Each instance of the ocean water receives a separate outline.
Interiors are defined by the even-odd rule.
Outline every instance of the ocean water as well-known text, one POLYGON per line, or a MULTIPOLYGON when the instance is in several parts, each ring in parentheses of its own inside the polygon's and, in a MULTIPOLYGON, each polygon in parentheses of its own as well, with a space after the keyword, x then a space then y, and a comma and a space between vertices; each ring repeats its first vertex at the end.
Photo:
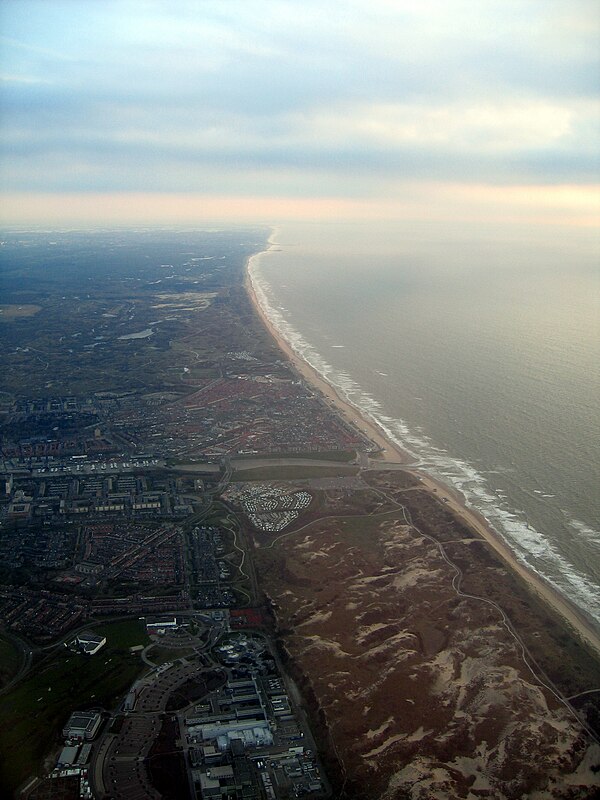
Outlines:
POLYGON ((600 628, 600 256, 597 236, 588 229, 511 226, 485 226, 393 223, 288 224, 273 230, 271 250, 252 259, 249 271, 261 304, 290 344, 351 402, 373 418, 396 442, 409 451, 423 468, 462 492, 469 504, 483 514, 521 560, 569 598, 600 628))

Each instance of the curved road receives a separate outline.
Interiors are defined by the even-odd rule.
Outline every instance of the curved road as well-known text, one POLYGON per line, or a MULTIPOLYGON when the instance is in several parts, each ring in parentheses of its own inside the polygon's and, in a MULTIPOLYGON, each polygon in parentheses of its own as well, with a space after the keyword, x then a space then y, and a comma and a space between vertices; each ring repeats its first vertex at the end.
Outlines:
MULTIPOLYGON (((461 588, 463 573, 459 566, 452 561, 441 542, 431 535, 424 533, 414 524, 406 507, 398 503, 383 491, 375 489, 375 491, 395 506, 396 510, 379 514, 332 516, 327 519, 347 519, 374 518, 387 516, 401 512, 406 523, 421 536, 433 543, 438 549, 443 560, 454 572, 452 579, 452 587, 458 596, 486 604, 494 608, 500 615, 502 623, 517 645, 520 652, 520 658, 536 681, 550 692, 560 704, 562 704, 593 740, 600 743, 600 738, 596 733, 580 716, 568 700, 599 691, 599 689, 591 689, 568 698, 553 683, 538 664, 517 632, 508 616, 499 604, 491 599, 464 592, 461 588)), ((264 549, 270 549, 282 539, 300 532, 317 523, 324 517, 310 522, 303 526, 273 539, 264 549)))

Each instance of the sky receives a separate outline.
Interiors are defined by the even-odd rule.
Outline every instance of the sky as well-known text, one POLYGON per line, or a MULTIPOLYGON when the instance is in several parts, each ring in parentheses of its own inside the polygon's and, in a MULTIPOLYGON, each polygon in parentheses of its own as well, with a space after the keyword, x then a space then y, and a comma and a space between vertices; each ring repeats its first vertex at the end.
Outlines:
POLYGON ((379 218, 509 221, 576 226, 597 225, 600 208, 600 5, 592 0, 175 0, 3 0, 0 4, 0 223, 67 222, 281 221, 286 219, 379 218))

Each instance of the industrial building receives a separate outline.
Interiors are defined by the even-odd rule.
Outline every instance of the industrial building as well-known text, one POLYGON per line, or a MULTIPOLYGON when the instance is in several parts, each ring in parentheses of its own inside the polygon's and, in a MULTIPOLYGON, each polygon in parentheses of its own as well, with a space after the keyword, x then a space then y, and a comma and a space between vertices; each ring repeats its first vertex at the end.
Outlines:
POLYGON ((149 635, 158 634, 163 634, 170 630, 174 630, 178 628, 179 624, 176 617, 164 617, 160 618, 150 618, 146 619, 146 630, 149 635))
POLYGON ((63 730, 63 735, 66 739, 88 741, 92 740, 98 731, 102 720, 101 713, 92 711, 88 712, 77 711, 72 714, 63 730))
POLYGON ((224 752, 230 749, 233 741, 237 740, 241 742, 245 749, 252 749, 271 746, 273 742, 273 736, 268 721, 251 719, 239 722, 233 721, 216 722, 211 724, 187 728, 190 738, 202 741, 215 741, 219 751, 224 752))
POLYGON ((72 766, 76 761, 79 750, 79 745, 73 746, 66 746, 62 748, 56 763, 57 768, 62 768, 72 766))

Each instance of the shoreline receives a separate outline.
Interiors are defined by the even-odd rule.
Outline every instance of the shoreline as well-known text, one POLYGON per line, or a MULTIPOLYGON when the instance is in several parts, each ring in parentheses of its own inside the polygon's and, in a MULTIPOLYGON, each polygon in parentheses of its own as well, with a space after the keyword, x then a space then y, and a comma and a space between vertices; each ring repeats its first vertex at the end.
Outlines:
POLYGON ((321 394, 329 406, 333 408, 348 423, 376 444, 380 449, 375 458, 384 462, 409 466, 415 460, 412 456, 387 438, 378 426, 361 413, 357 408, 341 397, 334 387, 319 374, 316 369, 298 355, 269 319, 258 299, 250 275, 249 268, 251 260, 267 252, 273 245, 269 238, 269 249, 248 257, 245 268, 244 285, 253 307, 267 330, 294 369, 307 383, 321 394))
POLYGON ((596 657, 600 659, 600 634, 571 602, 520 561, 483 515, 467 506, 465 498, 456 490, 416 467, 411 467, 415 460, 412 456, 386 437, 383 431, 357 408, 344 399, 311 365, 297 354, 268 317, 257 297, 251 277, 250 270, 251 261, 271 249, 275 245, 269 237, 267 249, 249 257, 246 262, 244 276, 244 286, 251 303, 262 323, 299 376, 322 395, 326 403, 347 422, 375 443, 381 450, 372 461, 400 465, 420 479, 425 489, 438 498, 444 498, 446 504, 453 514, 478 533, 513 572, 526 583, 531 592, 560 616, 581 640, 593 650, 596 657))

